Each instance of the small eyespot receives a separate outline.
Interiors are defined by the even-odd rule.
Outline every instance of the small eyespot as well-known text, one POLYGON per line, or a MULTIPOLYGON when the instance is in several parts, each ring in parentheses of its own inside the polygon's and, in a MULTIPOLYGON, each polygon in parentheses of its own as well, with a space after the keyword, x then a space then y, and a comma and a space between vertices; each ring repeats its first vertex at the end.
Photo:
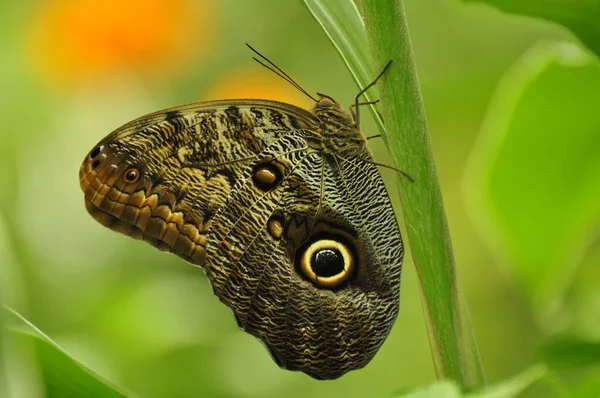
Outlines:
POLYGON ((96 159, 92 162, 91 166, 93 170, 94 169, 98 167, 100 163, 100 160, 96 159))
POLYGON ((103 148, 103 145, 100 145, 93 149, 89 155, 90 160, 91 159, 94 159, 99 155, 103 148))
POLYGON ((255 184, 258 188, 264 191, 268 191, 274 188, 282 179, 282 171, 273 163, 265 163, 258 166, 255 170, 252 177, 255 184))
POLYGON ((321 239, 310 244, 302 254, 300 260, 300 270, 304 276, 317 285, 326 288, 335 288, 346 282, 353 272, 356 264, 353 251, 344 243, 330 239, 321 239))
POLYGON ((267 231, 273 238, 277 240, 281 238, 283 234, 284 226, 283 227, 284 221, 282 217, 278 215, 272 215, 269 219, 267 223, 267 231))
POLYGON ((136 168, 131 168, 124 172, 123 176, 123 180, 127 183, 132 183, 136 182, 139 178, 140 177, 140 173, 138 169, 136 168))

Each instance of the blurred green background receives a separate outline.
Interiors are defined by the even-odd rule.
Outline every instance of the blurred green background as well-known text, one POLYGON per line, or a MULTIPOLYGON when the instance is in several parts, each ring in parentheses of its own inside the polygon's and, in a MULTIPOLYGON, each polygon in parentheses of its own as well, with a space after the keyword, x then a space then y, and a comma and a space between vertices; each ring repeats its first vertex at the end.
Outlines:
MULTIPOLYGON (((208 99, 252 97, 278 99, 309 107, 313 105, 284 81, 255 63, 244 42, 250 43, 282 67, 309 92, 324 92, 349 105, 358 89, 334 48, 300 0, 128 0, 55 0, 22 2, 13 0, 0 5, 0 214, 0 292, 2 302, 23 314, 76 359, 114 383, 147 397, 382 397, 435 380, 413 264, 407 255, 403 273, 400 315, 388 340, 368 367, 327 383, 279 369, 259 342, 237 328, 230 311, 215 298, 203 272, 175 257, 101 227, 85 212, 77 171, 83 158, 97 141, 127 121, 155 110, 208 99)), ((541 362, 549 367, 548 377, 529 390, 526 396, 600 396, 600 244, 598 239, 600 207, 600 67, 563 27, 539 20, 507 15, 488 6, 449 0, 405 0, 411 35, 462 285, 469 307, 488 381, 494 384, 541 362)), ((2 353, 9 397, 44 397, 32 349, 5 335, 2 353)), ((383 170, 395 208, 399 209, 393 173, 383 170)), ((371 144, 377 161, 389 160, 382 142, 371 144)), ((370 119, 362 125, 366 133, 377 130, 370 119)))

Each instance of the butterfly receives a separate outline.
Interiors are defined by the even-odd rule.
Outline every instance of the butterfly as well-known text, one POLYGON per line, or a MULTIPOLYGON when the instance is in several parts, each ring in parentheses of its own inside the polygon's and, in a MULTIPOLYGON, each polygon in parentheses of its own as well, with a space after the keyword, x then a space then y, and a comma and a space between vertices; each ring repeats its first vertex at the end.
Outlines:
POLYGON ((232 310, 239 327, 260 340, 280 367, 305 373, 317 379, 335 379, 352 370, 364 367, 374 356, 390 332, 399 311, 399 287, 404 250, 397 221, 376 163, 359 128, 358 99, 366 89, 357 96, 354 112, 348 113, 331 97, 324 94, 312 97, 279 68, 249 46, 273 67, 257 61, 290 82, 315 101, 314 109, 308 110, 278 101, 247 99, 210 101, 158 111, 129 122, 102 139, 85 157, 79 175, 87 211, 99 222, 110 229, 147 242, 203 268, 217 297, 232 310))

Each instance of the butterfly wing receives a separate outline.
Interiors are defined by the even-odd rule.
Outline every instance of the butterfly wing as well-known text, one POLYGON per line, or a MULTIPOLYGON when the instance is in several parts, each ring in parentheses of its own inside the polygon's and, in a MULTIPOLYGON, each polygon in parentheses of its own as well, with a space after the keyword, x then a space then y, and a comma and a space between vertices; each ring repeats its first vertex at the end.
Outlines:
POLYGON ((165 251, 170 251, 197 265, 204 264, 206 235, 214 215, 227 199, 232 187, 251 161, 269 145, 289 132, 314 125, 315 119, 310 112, 291 105, 274 101, 252 100, 214 101, 174 108, 150 114, 126 124, 103 139, 86 157, 80 169, 80 184, 85 196, 86 208, 91 215, 105 226, 138 239, 142 239, 165 251))
MULTIPOLYGON (((367 364, 386 338, 398 312, 399 282, 403 251, 399 230, 383 183, 376 167, 357 158, 350 160, 320 153, 309 143, 318 141, 313 132, 319 124, 311 112, 275 101, 237 100, 209 102, 155 113, 126 124, 102 140, 86 157, 80 171, 80 181, 88 211, 101 223, 117 231, 148 242, 205 268, 217 296, 232 309, 240 326, 263 342, 279 365, 288 369, 302 371, 316 378, 331 379, 367 364)), ((366 150, 362 156, 371 158, 366 150)))
POLYGON ((227 201, 214 218, 217 228, 207 236, 207 270, 216 295, 233 310, 240 327, 259 338, 265 344, 279 366, 292 370, 300 370, 318 379, 334 379, 351 370, 362 367, 371 360, 387 336, 398 313, 399 287, 403 250, 399 229, 383 182, 376 167, 359 159, 349 160, 322 154, 309 147, 311 131, 300 130, 283 137, 265 149, 242 174, 227 201), (321 279, 307 275, 316 256, 305 256, 306 252, 326 253, 328 246, 348 255, 342 262, 353 262, 348 270, 335 259, 329 265, 335 269, 330 274, 325 271, 321 279), (270 185, 261 184, 255 176, 273 165, 279 170, 270 185))

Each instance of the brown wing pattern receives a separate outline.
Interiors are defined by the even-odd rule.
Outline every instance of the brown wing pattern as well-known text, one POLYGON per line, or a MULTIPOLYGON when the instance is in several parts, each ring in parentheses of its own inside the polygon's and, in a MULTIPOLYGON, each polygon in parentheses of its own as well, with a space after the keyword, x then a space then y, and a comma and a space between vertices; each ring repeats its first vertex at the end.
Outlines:
POLYGON ((293 370, 299 370, 319 379, 337 378, 350 370, 362 367, 373 357, 387 336, 398 312, 399 284, 403 251, 395 217, 382 181, 375 166, 367 163, 346 161, 322 154, 309 147, 306 137, 313 134, 308 131, 297 131, 284 137, 265 149, 242 175, 227 202, 213 219, 218 227, 207 236, 207 270, 216 295, 233 310, 240 327, 262 340, 280 366, 293 370), (354 273, 345 283, 333 289, 324 288, 307 279, 297 268, 298 259, 307 243, 326 239, 338 239, 351 247, 358 261, 354 273), (275 161, 282 169, 280 183, 266 192, 253 183, 252 174, 256 168, 275 161), (269 224, 274 219, 283 221, 282 236, 270 234, 269 224))
POLYGON ((171 109, 151 114, 124 125, 102 140, 86 157, 80 170, 80 184, 85 196, 86 207, 92 216, 107 227, 135 238, 145 240, 162 250, 172 252, 193 263, 202 266, 204 262, 206 236, 212 217, 226 200, 234 183, 253 157, 257 156, 266 146, 293 130, 310 126, 314 121, 308 112, 290 105, 271 101, 218 101, 171 109), (138 174, 134 179, 126 180, 128 169, 138 174))
POLYGON ((333 379, 367 364, 387 337, 398 313, 399 287, 403 250, 400 233, 385 187, 368 151, 364 137, 349 118, 330 97, 324 96, 312 112, 283 103, 255 100, 217 101, 176 108, 148 115, 127 124, 106 137, 86 156, 80 171, 80 181, 87 209, 94 218, 111 229, 148 242, 204 268, 219 299, 231 308, 240 327, 260 339, 281 367, 304 372, 318 379, 333 379))

